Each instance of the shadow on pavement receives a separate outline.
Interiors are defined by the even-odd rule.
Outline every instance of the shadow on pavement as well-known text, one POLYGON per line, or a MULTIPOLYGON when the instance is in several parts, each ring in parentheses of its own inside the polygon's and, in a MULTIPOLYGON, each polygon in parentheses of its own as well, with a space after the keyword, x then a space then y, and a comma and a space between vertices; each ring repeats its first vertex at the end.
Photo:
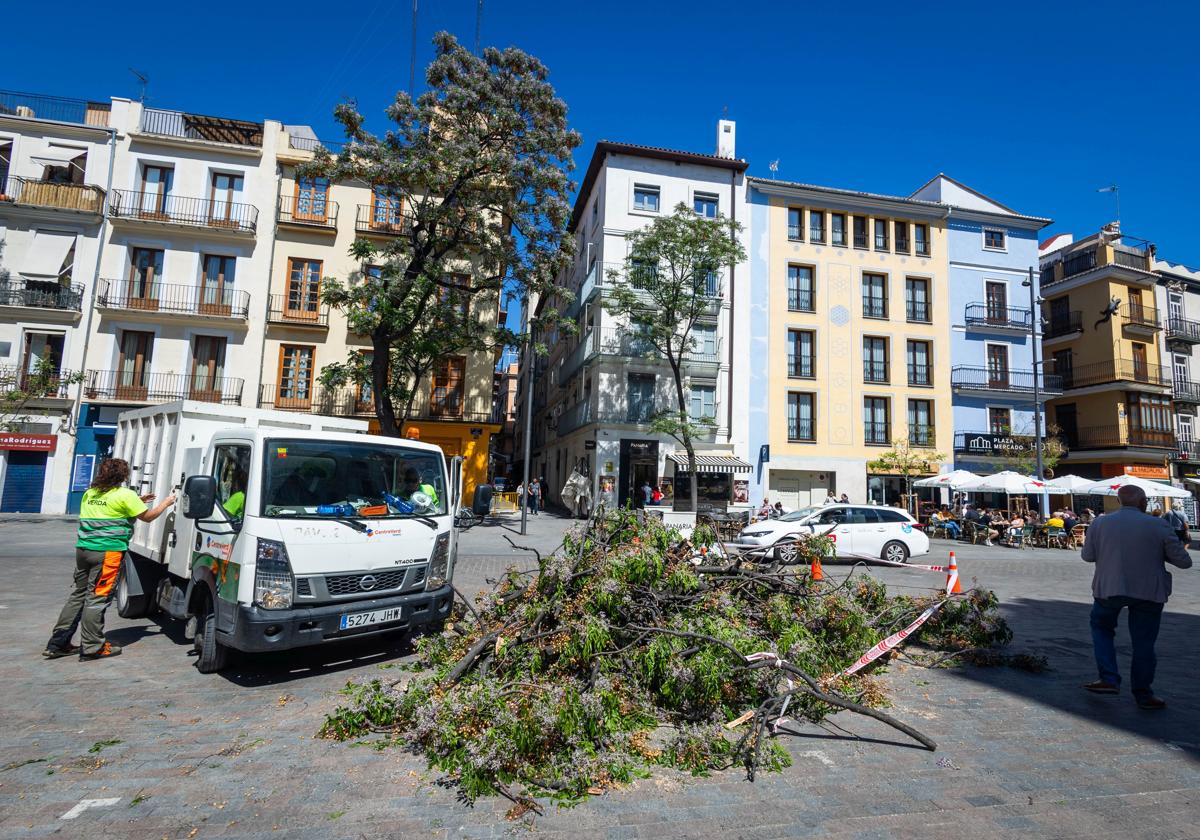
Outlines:
MULTIPOLYGON (((951 676, 1015 695, 1026 702, 1038 704, 1109 727, 1166 743, 1200 761, 1200 702, 1195 694, 1200 663, 1194 640, 1200 639, 1200 616, 1172 611, 1169 602, 1164 612, 1157 645, 1158 663, 1154 686, 1155 693, 1169 702, 1166 710, 1154 712, 1137 709, 1129 689, 1130 650, 1126 613, 1122 614, 1115 639, 1123 682, 1120 696, 1093 695, 1080 686, 1097 678, 1089 622, 1091 602, 1013 598, 1002 601, 1001 608, 1015 634, 1009 652, 1025 652, 1045 656, 1051 669, 1039 675, 1004 667, 990 668, 968 667, 948 669, 951 676)), ((1105 744, 1097 741, 1097 750, 1105 750, 1105 744)))
POLYGON ((286 683, 315 676, 398 660, 414 653, 412 639, 406 634, 397 633, 263 654, 251 654, 231 652, 231 662, 219 675, 228 681, 242 687, 258 687, 286 683))

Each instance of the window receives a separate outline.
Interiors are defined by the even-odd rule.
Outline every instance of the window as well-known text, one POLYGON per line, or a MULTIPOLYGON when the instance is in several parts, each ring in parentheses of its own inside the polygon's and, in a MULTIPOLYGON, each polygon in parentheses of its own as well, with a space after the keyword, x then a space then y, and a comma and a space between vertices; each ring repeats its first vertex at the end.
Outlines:
POLYGON ((788 207, 788 223, 787 234, 789 240, 798 241, 803 241, 804 235, 803 218, 804 220, 804 212, 803 208, 795 207, 788 207))
POLYGON ((163 270, 164 252, 158 249, 135 248, 131 249, 130 269, 124 305, 132 309, 158 310, 159 306, 160 289, 163 270))
POLYGON ((701 288, 697 291, 700 295, 712 298, 720 297, 720 291, 719 274, 717 270, 706 265, 702 264, 695 267, 695 279, 702 281, 701 288))
POLYGON ((1063 388, 1069 388, 1073 387, 1073 355, 1070 349, 1057 351, 1053 355, 1053 373, 1062 379, 1063 388))
POLYGON ((877 251, 885 251, 889 250, 889 225, 887 220, 883 219, 874 219, 874 249, 877 251))
POLYGON ((845 247, 847 243, 846 234, 846 215, 837 213, 830 213, 831 244, 835 246, 845 247))
POLYGON ((1177 292, 1169 292, 1169 301, 1168 310, 1169 316, 1172 321, 1184 318, 1184 298, 1182 294, 1177 292))
POLYGON ((689 356, 694 361, 718 362, 717 340, 717 329, 715 325, 708 325, 696 324, 691 331, 692 350, 689 356))
POLYGON ((695 385, 691 386, 689 417, 694 422, 706 420, 715 420, 716 413, 715 406, 715 386, 701 385, 695 385))
POLYGON ((930 342, 918 340, 907 340, 907 349, 908 384, 916 386, 929 386, 933 385, 931 360, 932 352, 930 342))
POLYGON ((1172 445, 1173 421, 1170 398, 1165 396, 1132 392, 1127 395, 1129 416, 1130 443, 1156 445, 1172 445))
POLYGON ((986 317, 990 324, 1007 324, 1009 320, 1009 314, 1007 304, 1007 284, 1001 281, 987 281, 985 285, 986 317))
POLYGON ((933 417, 933 401, 921 399, 908 400, 908 433, 910 446, 933 447, 935 443, 933 417))
POLYGON ((398 230, 402 228, 403 220, 403 205, 402 198, 389 188, 377 187, 372 190, 370 228, 377 230, 398 230))
POLYGON ((121 334, 115 398, 143 401, 147 398, 150 381, 150 371, 154 333, 124 330, 121 334))
POLYGON ((30 390, 30 376, 37 380, 44 375, 49 379, 56 379, 61 373, 61 366, 65 341, 65 333, 44 333, 26 332, 24 336, 23 356, 20 371, 19 389, 26 391, 30 390))
POLYGON ((591 216, 593 224, 594 225, 598 222, 598 199, 593 201, 591 216))
POLYGON ((441 358, 435 363, 432 375, 430 414, 435 417, 461 417, 464 411, 465 369, 465 356, 454 356, 441 358))
POLYGON ((452 309, 453 314, 450 319, 460 323, 466 323, 469 315, 470 292, 466 291, 470 288, 471 280, 470 276, 463 274, 452 274, 443 276, 445 285, 438 286, 438 303, 452 309))
POLYGON ((231 520, 239 520, 244 517, 245 507, 245 495, 251 460, 251 447, 246 445, 234 445, 225 444, 214 447, 213 474, 217 484, 216 495, 217 507, 231 520))
POLYGON ((868 219, 863 216, 854 216, 852 219, 853 226, 854 248, 865 249, 868 247, 868 219))
POLYGON ((864 402, 864 442, 869 445, 889 445, 890 437, 888 401, 886 398, 872 397, 865 397, 864 402))
POLYGON ((189 385, 189 398, 212 402, 220 402, 224 371, 226 341, 225 337, 209 336, 197 336, 193 338, 191 378, 189 385))
POLYGON ((306 409, 311 406, 314 363, 314 348, 310 346, 288 345, 280 346, 280 358, 278 374, 279 385, 275 408, 287 408, 306 409))
POLYGON ((990 434, 1004 436, 1010 435, 1012 431, 1012 413, 1010 408, 1004 407, 988 407, 989 430, 990 434))
POLYGON ((715 219, 718 214, 718 207, 719 199, 717 195, 699 192, 694 194, 693 201, 693 210, 699 215, 705 218, 715 219))
POLYGON ((896 253, 908 254, 910 249, 909 230, 909 225, 907 221, 896 220, 894 223, 894 235, 895 249, 896 253))
POLYGON ((1177 434, 1180 444, 1190 444, 1194 441, 1193 420, 1192 415, 1180 414, 1176 416, 1177 424, 1177 434))
POLYGON ((986 351, 988 374, 988 387, 994 389, 1009 389, 1009 374, 1008 353, 1009 349, 1007 345, 989 344, 986 351))
POLYGON ((808 378, 815 378, 815 332, 806 330, 788 330, 788 373, 789 377, 808 378))
POLYGON ((7 182, 11 166, 13 147, 12 141, 8 141, 0 140, 0 194, 7 194, 7 182))
POLYGON ((211 177, 211 185, 210 196, 211 203, 210 214, 210 222, 235 224, 241 221, 240 206, 236 203, 241 196, 243 185, 243 177, 237 174, 214 172, 211 177))
POLYGON ((634 209, 639 211, 659 213, 660 201, 660 190, 658 186, 641 184, 634 184, 634 209))
POLYGON ((907 277, 905 283, 905 293, 906 317, 909 322, 923 322, 927 323, 931 321, 929 294, 929 279, 907 277))
POLYGON ((1190 354, 1180 353, 1174 353, 1172 358, 1173 366, 1173 381, 1185 387, 1190 381, 1189 363, 1190 354))
POLYGON ((293 210, 293 218, 298 219, 324 222, 327 216, 329 180, 325 178, 302 178, 297 181, 297 190, 293 210))
POLYGON ((322 269, 322 262, 318 260, 310 260, 298 258, 289 258, 288 290, 285 305, 285 316, 296 320, 317 321, 320 305, 320 284, 322 269))
POLYGON ((929 230, 927 224, 919 223, 913 224, 914 250, 915 254, 919 256, 930 256, 930 251, 929 230))
POLYGON ((1150 377, 1147 355, 1147 349, 1145 344, 1139 343, 1132 343, 1131 348, 1132 352, 1133 374, 1135 380, 1143 382, 1148 382, 1150 377))
POLYGON ((1042 338, 1051 338, 1065 335, 1073 331, 1071 323, 1070 303, 1068 295, 1049 301, 1049 323, 1045 327, 1042 338))
POLYGON ((883 337, 863 336, 863 370, 864 382, 875 383, 887 383, 889 379, 888 374, 888 339, 883 337))
POLYGON ((1005 250, 1006 246, 1005 232, 1002 230, 984 228, 983 232, 984 244, 984 248, 988 250, 1005 250))
POLYGON ((627 379, 628 394, 627 411, 627 422, 634 423, 649 423, 655 413, 655 391, 656 377, 652 374, 628 374, 627 379))
POLYGON ((647 289, 652 285, 657 276, 657 264, 646 260, 635 259, 631 261, 629 272, 629 280, 634 289, 647 289))
POLYGON ((888 319, 887 302, 887 276, 882 274, 864 273, 862 281, 863 316, 869 318, 888 319))
POLYGON ((815 441, 815 395, 811 393, 788 392, 788 441, 815 441))
POLYGON ((168 198, 170 191, 173 173, 173 168, 158 165, 144 164, 142 168, 141 198, 139 209, 139 214, 144 217, 166 217, 168 210, 168 198))
POLYGON ((811 266, 795 265, 788 265, 788 310, 793 311, 814 312, 815 308, 814 270, 811 266))
POLYGON ((202 256, 202 272, 199 307, 200 313, 204 314, 229 316, 232 312, 232 295, 236 264, 236 258, 230 256, 207 254, 202 256))
POLYGON ((823 211, 809 209, 809 236, 810 242, 817 244, 824 243, 825 239, 825 217, 823 211))

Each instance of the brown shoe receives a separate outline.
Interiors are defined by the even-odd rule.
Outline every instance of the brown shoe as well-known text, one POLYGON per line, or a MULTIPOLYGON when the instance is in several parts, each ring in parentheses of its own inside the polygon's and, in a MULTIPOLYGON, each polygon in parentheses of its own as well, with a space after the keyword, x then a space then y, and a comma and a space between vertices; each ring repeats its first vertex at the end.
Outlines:
POLYGON ((1114 695, 1119 694, 1119 687, 1111 683, 1101 680, 1096 681, 1082 686, 1090 692, 1098 694, 1105 694, 1114 695))
POLYGON ((65 646, 49 645, 42 651, 42 656, 47 659, 54 659, 79 654, 81 649, 78 645, 69 644, 65 646))
POLYGON ((1136 697, 1136 702, 1139 709, 1150 710, 1164 710, 1167 706, 1166 701, 1153 695, 1144 695, 1136 697))
POLYGON ((106 641, 99 650, 91 653, 80 653, 80 661, 88 661, 119 656, 123 649, 106 641))

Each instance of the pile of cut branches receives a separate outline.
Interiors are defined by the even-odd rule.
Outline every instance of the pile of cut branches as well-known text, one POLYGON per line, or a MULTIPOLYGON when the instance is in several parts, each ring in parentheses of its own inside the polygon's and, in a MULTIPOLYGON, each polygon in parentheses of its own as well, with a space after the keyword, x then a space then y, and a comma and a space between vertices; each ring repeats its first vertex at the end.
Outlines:
MULTIPOLYGON (((826 537, 814 536, 799 543, 800 566, 754 563, 709 550, 715 538, 701 526, 688 543, 675 531, 630 511, 619 511, 570 532, 560 549, 526 573, 511 568, 492 590, 461 609, 452 630, 419 641, 416 673, 391 685, 380 679, 346 687, 350 701, 327 717, 321 736, 351 740, 375 733, 424 755, 432 767, 446 772, 467 799, 499 793, 515 801, 519 810, 539 808, 530 795, 547 794, 571 801, 665 765, 700 773, 742 764, 752 780, 756 770, 788 766, 789 755, 773 737, 785 719, 816 722, 841 709, 875 718, 933 750, 930 738, 879 709, 887 703, 881 684, 869 674, 841 675, 857 657, 942 597, 890 596, 882 583, 866 575, 848 575, 840 583, 812 580, 807 562, 830 552, 826 537)), ((951 600, 918 633, 931 653, 996 652, 1012 638, 992 592, 973 589, 951 600)))

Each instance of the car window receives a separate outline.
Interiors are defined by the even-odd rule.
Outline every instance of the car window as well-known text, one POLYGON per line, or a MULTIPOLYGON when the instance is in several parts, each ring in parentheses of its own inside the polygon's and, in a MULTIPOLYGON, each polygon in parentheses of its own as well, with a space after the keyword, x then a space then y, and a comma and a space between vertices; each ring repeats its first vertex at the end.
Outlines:
POLYGON ((895 510, 880 509, 875 512, 880 521, 886 523, 909 523, 908 517, 902 512, 895 510))
POLYGON ((879 521, 876 510, 869 508, 856 508, 850 508, 848 522, 851 524, 877 524, 879 521))
POLYGON ((829 524, 840 523, 846 520, 846 510, 840 508, 825 511, 820 515, 819 524, 829 524))

